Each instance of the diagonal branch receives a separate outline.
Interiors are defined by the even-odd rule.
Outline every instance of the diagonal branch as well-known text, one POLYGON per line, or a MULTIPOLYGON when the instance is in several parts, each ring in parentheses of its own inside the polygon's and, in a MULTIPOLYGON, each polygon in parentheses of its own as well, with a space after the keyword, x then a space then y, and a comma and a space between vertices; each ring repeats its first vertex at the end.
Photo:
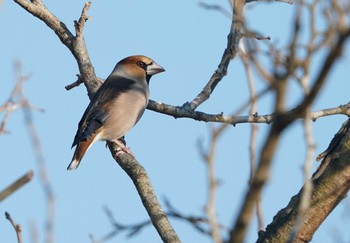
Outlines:
POLYGON ((17 237, 17 241, 18 243, 22 243, 22 228, 20 224, 16 224, 9 213, 7 212, 5 212, 5 216, 6 218, 11 224, 16 232, 17 237))
POLYGON ((19 178, 10 185, 0 192, 0 202, 13 193, 27 183, 33 178, 33 171, 28 171, 28 172, 19 178))
POLYGON ((180 242, 180 240, 169 222, 167 216, 161 206, 154 191, 149 178, 146 171, 142 165, 138 163, 138 161, 130 155, 125 153, 118 156, 116 156, 118 150, 118 146, 116 143, 106 142, 111 152, 112 156, 123 169, 129 176, 133 182, 138 192, 144 206, 145 207, 154 226, 157 230, 160 236, 164 242, 180 242))
POLYGON ((186 110, 193 111, 200 105, 207 100, 208 100, 211 94, 214 90, 217 85, 227 73, 227 69, 230 62, 237 54, 238 50, 238 45, 240 40, 242 36, 241 29, 244 21, 243 16, 243 8, 246 0, 235 0, 233 6, 233 10, 232 21, 229 35, 228 36, 227 46, 224 52, 218 68, 212 76, 209 81, 200 93, 190 102, 186 102, 182 107, 186 110))
MULTIPOLYGON (((76 36, 73 36, 66 26, 45 7, 41 0, 37 0, 30 2, 26 0, 13 0, 27 11, 40 19, 54 31, 61 41, 71 52, 75 58, 78 64, 80 73, 80 78, 83 80, 88 92, 90 99, 97 90, 101 84, 101 82, 96 76, 91 62, 88 53, 82 33, 84 25, 83 22, 87 20, 87 10, 90 6, 90 2, 86 3, 82 12, 80 19, 76 25, 76 36)), ((123 155, 115 159, 130 177, 132 179, 146 209, 149 214, 154 225, 164 242, 181 242, 170 224, 166 215, 162 209, 154 192, 146 172, 142 166, 134 159, 128 155, 123 155)), ((113 156, 115 152, 116 144, 112 143, 108 143, 108 144, 113 156)))
POLYGON ((31 2, 27 0, 13 0, 18 4, 25 10, 41 20, 51 29, 52 29, 60 40, 71 52, 76 59, 81 77, 88 91, 90 99, 97 90, 102 83, 97 79, 93 66, 89 57, 88 53, 82 33, 84 25, 82 22, 87 20, 86 12, 90 5, 90 1, 86 3, 83 10, 79 22, 78 20, 79 26, 76 30, 77 31, 76 36, 72 34, 63 22, 62 22, 48 10, 41 0, 37 0, 31 2))
MULTIPOLYGON (((297 235, 294 242, 307 242, 311 241, 313 235, 318 228, 325 219, 332 211, 347 195, 350 188, 350 180, 349 176, 350 170, 350 152, 348 144, 350 143, 350 121, 349 119, 342 125, 336 137, 330 142, 335 144, 334 149, 325 157, 320 166, 309 181, 313 186, 308 209, 303 213, 303 220, 301 223, 300 230, 297 235), (335 138, 337 141, 333 142, 335 138)), ((300 209, 300 205, 305 187, 305 186, 294 196, 291 199, 287 206, 278 212, 274 217, 272 223, 267 226, 266 231, 260 234, 257 243, 270 242, 286 242, 291 234, 293 229, 290 225, 295 225, 300 209)))
MULTIPOLYGON (((277 80, 273 83, 277 84, 276 112, 276 116, 265 142, 260 156, 259 163, 256 173, 252 181, 251 186, 247 192, 238 217, 230 234, 230 238, 229 242, 243 242, 255 204, 269 176, 269 169, 271 165, 273 157, 282 134, 286 128, 296 120, 299 116, 305 116, 306 111, 311 105, 323 86, 332 67, 334 66, 336 61, 342 53, 343 47, 350 34, 350 28, 339 32, 338 34, 338 38, 332 49, 328 52, 320 69, 320 73, 318 74, 310 91, 295 109, 287 112, 283 111, 283 107, 285 88, 285 82, 282 82, 289 77, 283 77, 284 80, 277 80)), ((289 75, 293 74, 293 70, 288 68, 289 75)), ((293 44, 290 49, 293 51, 293 44)), ((291 54, 292 57, 296 54, 291 54)))

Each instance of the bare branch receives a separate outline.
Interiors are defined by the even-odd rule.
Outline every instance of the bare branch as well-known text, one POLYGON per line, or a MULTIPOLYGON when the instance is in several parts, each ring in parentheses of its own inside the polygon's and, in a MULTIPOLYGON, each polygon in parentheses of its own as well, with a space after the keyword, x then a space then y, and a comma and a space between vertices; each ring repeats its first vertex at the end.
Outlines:
POLYGON ((311 113, 310 116, 313 121, 316 121, 318 118, 332 115, 341 114, 348 116, 350 116, 350 101, 349 103, 332 108, 329 108, 317 111, 311 113))
POLYGON ((262 36, 256 33, 254 33, 250 31, 248 32, 245 28, 246 33, 242 34, 243 37, 248 38, 254 38, 258 40, 271 40, 271 37, 269 36, 262 36))
MULTIPOLYGON (((147 108, 153 111, 171 116, 175 118, 190 118, 199 121, 223 123, 235 125, 241 123, 264 123, 269 124, 273 122, 275 118, 275 114, 269 114, 259 115, 256 113, 251 115, 243 116, 236 116, 224 115, 223 113, 217 114, 210 114, 198 111, 191 111, 185 110, 178 106, 173 106, 171 105, 150 100, 147 108)), ((319 118, 327 116, 340 114, 343 115, 350 116, 350 103, 346 103, 348 104, 341 105, 337 107, 324 109, 322 110, 311 112, 310 116, 313 121, 315 121, 319 118)), ((302 116, 297 117, 302 119, 302 116)), ((293 110, 289 111, 292 112, 293 110)))
POLYGON ((216 86, 222 79, 227 73, 227 69, 230 62, 236 55, 238 50, 238 45, 240 40, 242 36, 241 33, 241 29, 244 21, 243 16, 243 8, 246 0, 234 0, 232 20, 230 32, 227 38, 227 46, 224 52, 218 68, 212 76, 209 81, 200 93, 190 102, 187 102, 181 107, 185 110, 194 111, 197 107, 208 99, 214 90, 216 86))
MULTIPOLYGON (((46 230, 45 230, 47 243, 52 243, 54 238, 53 231, 53 227, 55 219, 55 201, 53 191, 48 176, 46 165, 41 145, 40 139, 33 121, 31 107, 29 101, 25 95, 21 85, 17 94, 19 100, 23 107, 23 111, 26 125, 36 158, 37 165, 39 170, 39 177, 47 202, 47 215, 46 230)), ((18 61, 15 66, 16 72, 17 80, 25 80, 26 78, 22 74, 21 64, 18 61)), ((17 81, 18 84, 22 82, 17 81)))
POLYGON ((210 143, 209 147, 206 152, 201 148, 198 149, 204 162, 206 166, 207 173, 208 187, 207 199, 205 208, 209 226, 209 232, 214 243, 219 243, 223 242, 220 231, 220 229, 217 217, 216 208, 216 193, 219 183, 216 177, 215 162, 215 156, 217 145, 218 140, 224 129, 211 129, 210 138, 210 143))
POLYGON ((296 68, 294 61, 296 58, 296 49, 300 26, 299 12, 297 10, 295 21, 295 33, 290 44, 289 55, 287 59, 291 62, 286 63, 285 71, 281 73, 276 69, 275 74, 276 79, 273 83, 276 91, 275 110, 275 118, 266 140, 260 156, 258 168, 252 182, 252 184, 247 193, 242 205, 239 215, 231 232, 229 242, 243 242, 250 221, 254 206, 260 194, 263 187, 268 179, 271 162, 283 131, 299 117, 304 116, 310 106, 323 86, 330 71, 338 57, 341 55, 343 47, 350 34, 350 29, 339 31, 337 39, 334 45, 325 57, 323 65, 321 65, 320 72, 317 76, 309 92, 300 103, 300 104, 296 109, 286 112, 284 107, 287 79, 294 76, 296 68))
POLYGON ((81 21, 77 21, 81 27, 78 28, 77 36, 74 36, 69 30, 64 23, 60 21, 57 17, 52 14, 41 1, 33 1, 32 3, 26 0, 13 0, 18 4, 27 11, 36 17, 40 19, 50 28, 54 31, 57 36, 61 41, 71 52, 75 58, 77 62, 79 68, 80 74, 88 91, 89 98, 94 94, 101 84, 97 78, 87 50, 83 36, 81 34, 84 26, 83 22, 85 22, 87 17, 86 16, 89 5, 88 3, 84 6, 81 17, 80 16, 81 21))
POLYGON ((299 107, 294 111, 297 114, 301 114, 299 113, 305 112, 306 107, 310 105, 314 100, 321 89, 326 79, 329 74, 330 69, 333 67, 337 58, 341 56, 345 42, 349 37, 350 35, 350 27, 349 29, 342 33, 340 35, 337 41, 337 42, 331 50, 328 55, 320 69, 320 73, 319 73, 313 86, 310 91, 309 95, 307 95, 301 103, 299 107))
POLYGON ((310 206, 311 197, 312 195, 313 185, 311 180, 309 180, 310 176, 310 171, 312 164, 315 147, 312 134, 312 128, 310 119, 308 119, 309 114, 307 114, 304 121, 304 126, 305 140, 307 144, 307 149, 306 156, 303 169, 304 179, 304 186, 303 191, 301 195, 300 203, 297 216, 295 222, 292 233, 290 235, 288 242, 293 243, 298 235, 301 229, 302 224, 304 219, 304 215, 305 215, 310 206))
POLYGON ((82 80, 81 75, 78 74, 76 75, 78 79, 74 82, 70 84, 65 86, 65 89, 68 91, 78 86, 83 83, 83 78, 82 80))
MULTIPOLYGON (((82 33, 83 28, 90 2, 86 4, 83 9, 80 20, 76 26, 77 36, 73 36, 71 32, 66 28, 65 24, 58 19, 41 3, 31 3, 26 0, 13 0, 30 13, 39 18, 51 28, 71 52, 77 61, 80 73, 80 78, 83 79, 89 94, 90 100, 101 84, 101 81, 96 77, 94 69, 90 60, 82 33)), ((154 225, 162 239, 166 242, 181 242, 169 222, 157 199, 145 170, 135 159, 127 155, 122 156, 115 158, 114 155, 117 145, 112 143, 108 143, 112 155, 133 181, 145 207, 151 218, 154 225)), ((30 115, 27 113, 27 120, 31 119, 30 115)))
MULTIPOLYGON (((240 42, 240 49, 239 54, 245 68, 248 84, 251 102, 251 106, 249 111, 249 115, 253 115, 257 113, 257 104, 255 84, 252 71, 249 62, 244 46, 244 42, 240 42)), ((256 153, 255 155, 256 147, 256 140, 257 136, 258 128, 257 124, 251 123, 251 131, 249 149, 250 164, 251 166, 250 171, 249 184, 251 184, 255 174, 256 166, 256 153)), ((258 231, 262 230, 265 228, 263 219, 263 215, 261 203, 261 194, 257 200, 256 207, 256 214, 258 221, 258 231)))
POLYGON ((76 33, 76 37, 77 37, 81 38, 83 34, 83 30, 85 26, 85 22, 90 18, 87 15, 88 10, 91 4, 91 1, 87 1, 89 2, 86 2, 82 11, 81 16, 78 21, 74 21, 74 24, 76 33))
POLYGON ((180 242, 180 240, 169 222, 167 217, 165 213, 161 207, 159 202, 154 191, 149 178, 146 171, 141 164, 139 164, 134 157, 128 154, 124 153, 118 156, 116 156, 118 149, 118 145, 111 142, 106 142, 110 150, 112 155, 118 163, 129 176, 133 182, 138 192, 144 206, 148 214, 151 219, 154 226, 158 232, 160 236, 164 242, 180 242))
MULTIPOLYGON (((332 211, 346 196, 350 188, 350 181, 349 177, 350 165, 350 151, 348 145, 350 141, 350 120, 348 119, 343 125, 331 143, 332 144, 334 139, 339 140, 334 147, 334 150, 324 159, 319 167, 310 180, 313 186, 313 188, 308 209, 304 214, 298 237, 296 242, 310 242, 314 233, 320 225, 332 211)), ((304 188, 302 188, 297 195, 293 196, 287 206, 276 214, 271 224, 267 226, 266 231, 260 234, 257 243, 270 242, 287 242, 292 230, 290 226, 295 224, 299 209, 304 188)))
MULTIPOLYGON (((107 216, 110 222, 113 227, 112 231, 108 233, 99 240, 93 241, 94 242, 103 242, 109 240, 116 235, 123 232, 127 232, 127 237, 132 237, 141 232, 141 230, 153 222, 150 220, 145 220, 138 223, 128 225, 117 222, 112 213, 106 206, 104 209, 107 216)), ((210 232, 203 227, 203 224, 206 224, 210 221, 205 217, 196 216, 190 215, 186 215, 180 212, 171 205, 169 200, 165 199, 165 206, 167 210, 166 214, 169 217, 178 219, 188 223, 198 231, 203 234, 210 235, 210 232)), ((220 228, 227 230, 227 228, 222 225, 219 225, 220 228)))
POLYGON ((10 96, 6 102, 1 106, 0 107, 0 113, 5 111, 5 114, 0 124, 0 134, 7 133, 8 133, 5 128, 10 118, 10 117, 15 110, 22 108, 22 104, 20 100, 18 99, 19 93, 21 93, 23 88, 22 88, 24 81, 29 77, 25 77, 21 78, 17 78, 15 85, 12 91, 11 92, 10 96))
POLYGON ((207 10, 213 10, 221 12, 224 16, 230 18, 231 20, 232 16, 231 12, 230 12, 226 9, 220 5, 216 4, 208 4, 204 2, 199 2, 199 6, 207 10))
MULTIPOLYGON (((303 222, 305 213, 309 209, 313 186, 312 182, 309 180, 310 176, 310 170, 312 165, 314 152, 315 148, 314 142, 312 134, 312 129, 310 117, 310 108, 307 108, 304 121, 303 120, 304 128, 304 135, 307 147, 306 156, 303 169, 304 181, 304 187, 300 202, 298 213, 293 229, 289 237, 288 242, 293 243, 296 239, 301 229, 302 223, 303 222)), ((310 91, 310 68, 312 53, 311 53, 314 49, 314 45, 316 36, 315 15, 315 9, 318 1, 316 1, 309 5, 306 5, 309 12, 310 32, 310 40, 308 41, 307 48, 308 54, 303 62, 303 68, 304 72, 302 77, 300 79, 300 83, 304 91, 304 95, 308 95, 310 91)))
POLYGON ((1 107, 0 108, 0 112, 4 112, 5 110, 5 114, 0 124, 0 134, 8 133, 8 132, 5 127, 6 127, 7 124, 13 111, 17 110, 19 108, 18 104, 15 103, 11 101, 9 101, 1 107))
POLYGON ((28 172, 15 181, 10 185, 4 189, 4 190, 0 192, 0 202, 13 193, 30 181, 33 177, 33 171, 30 171, 28 172))
POLYGON ((18 243, 22 243, 22 231, 21 226, 20 224, 16 224, 8 212, 5 212, 5 216, 8 221, 9 219, 9 221, 13 227, 16 232, 17 237, 17 241, 18 243))

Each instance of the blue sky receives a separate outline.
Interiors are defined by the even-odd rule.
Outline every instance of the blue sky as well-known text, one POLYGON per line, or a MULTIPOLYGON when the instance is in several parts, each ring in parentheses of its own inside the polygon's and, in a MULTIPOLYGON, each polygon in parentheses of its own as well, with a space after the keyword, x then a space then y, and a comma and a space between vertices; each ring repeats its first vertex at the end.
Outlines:
MULTIPOLYGON (((102 142, 96 144, 88 151, 77 171, 65 171, 73 153, 70 148, 78 123, 88 102, 85 88, 81 86, 70 91, 65 91, 64 86, 75 81, 78 68, 72 55, 47 26, 26 12, 12 1, 5 1, 0 9, 0 28, 2 32, 0 40, 0 104, 5 101, 13 87, 15 78, 13 64, 17 59, 23 64, 23 73, 32 75, 25 85, 25 93, 32 103, 44 109, 44 113, 34 112, 34 118, 40 137, 48 169, 48 173, 56 198, 55 242, 89 242, 89 233, 98 239, 112 229, 103 209, 107 205, 119 223, 131 224, 142 221, 148 217, 130 179, 112 158, 102 142)), ((230 26, 230 20, 218 12, 204 10, 198 6, 198 1, 135 1, 93 1, 88 15, 92 17, 86 24, 84 35, 91 59, 98 76, 104 78, 108 76, 117 61, 129 55, 142 54, 149 56, 165 68, 166 72, 153 77, 150 85, 152 99, 174 105, 180 105, 194 98, 203 87, 216 68, 226 45, 226 39, 230 26)), ((128 145, 148 172, 156 192, 162 202, 165 197, 169 199, 173 206, 185 214, 203 215, 207 190, 206 171, 197 149, 198 139, 206 146, 208 142, 209 128, 217 125, 185 119, 177 119, 147 110, 140 122, 127 136, 128 145)), ((250 129, 249 124, 240 124, 228 129, 220 140, 216 158, 218 179, 223 183, 218 190, 217 206, 219 220, 230 227, 238 211, 248 184, 249 170, 248 146, 250 129)), ((302 185, 302 166, 305 153, 303 130, 299 120, 284 134, 272 168, 271 178, 263 193, 263 208, 265 224, 269 224, 277 211, 285 206, 302 185)), ((10 212, 16 222, 22 224, 25 242, 30 240, 30 225, 35 224, 39 231, 42 242, 45 219, 45 201, 39 181, 38 177, 0 204, 0 242, 16 242, 15 234, 3 215, 5 211, 10 212)), ((0 136, 1 168, 0 189, 32 168, 38 176, 35 159, 24 124, 22 112, 17 111, 12 116, 6 128, 12 133, 0 136)), ((296 6, 281 3, 257 3, 246 6, 246 16, 249 27, 271 37, 274 44, 282 46, 290 38, 291 20, 296 6)), ((234 60, 230 65, 227 77, 220 83, 209 101, 200 106, 199 110, 211 113, 230 113, 246 101, 249 94, 245 74, 240 61, 234 60)), ((332 74, 321 95, 313 106, 313 110, 332 107, 347 103, 350 84, 348 79, 349 49, 347 45, 346 53, 332 74)), ((314 242, 329 242, 335 229, 339 229, 345 240, 349 240, 350 234, 345 227, 350 221, 344 215, 350 201, 346 198, 314 235, 314 242)), ((318 119, 313 125, 316 147, 316 155, 325 149, 346 118, 342 115, 318 119)), ((46 6, 74 32, 73 21, 79 17, 84 1, 45 1, 46 6)), ((178 220, 170 219, 183 242, 210 242, 208 238, 198 233, 189 225, 178 220)), ((150 226, 127 242, 161 242, 154 228, 150 226)), ((258 103, 258 114, 264 114, 272 111, 271 103, 272 97, 267 96, 258 103)), ((295 104, 300 96, 297 86, 291 85, 289 95, 290 105, 295 104)), ((258 152, 269 126, 265 124, 259 124, 258 152)), ((257 238, 255 217, 246 242, 252 242, 257 238)), ((126 242, 125 234, 121 234, 110 242, 126 242)), ((228 1, 209 1, 205 3, 220 3, 228 9, 228 1)), ((264 82, 257 80, 257 89, 263 89, 264 82)), ((319 60, 315 60, 313 67, 316 72, 319 60)), ((314 161, 313 172, 318 165, 314 161)))

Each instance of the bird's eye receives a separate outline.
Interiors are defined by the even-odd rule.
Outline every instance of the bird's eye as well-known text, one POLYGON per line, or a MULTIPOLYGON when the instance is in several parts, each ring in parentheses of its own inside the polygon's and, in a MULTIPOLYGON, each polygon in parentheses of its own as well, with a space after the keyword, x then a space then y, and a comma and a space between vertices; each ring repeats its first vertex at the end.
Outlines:
POLYGON ((140 61, 139 60, 136 64, 140 67, 144 69, 146 68, 146 64, 144 62, 140 61))

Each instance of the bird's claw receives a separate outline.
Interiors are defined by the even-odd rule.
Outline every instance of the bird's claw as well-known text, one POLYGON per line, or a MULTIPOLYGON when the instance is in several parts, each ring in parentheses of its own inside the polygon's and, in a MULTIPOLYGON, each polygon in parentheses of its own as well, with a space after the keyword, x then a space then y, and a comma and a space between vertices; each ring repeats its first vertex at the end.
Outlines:
POLYGON ((134 156, 131 150, 129 149, 131 148, 125 147, 119 147, 116 152, 116 156, 120 156, 121 154, 126 153, 132 156, 133 158, 134 156))

